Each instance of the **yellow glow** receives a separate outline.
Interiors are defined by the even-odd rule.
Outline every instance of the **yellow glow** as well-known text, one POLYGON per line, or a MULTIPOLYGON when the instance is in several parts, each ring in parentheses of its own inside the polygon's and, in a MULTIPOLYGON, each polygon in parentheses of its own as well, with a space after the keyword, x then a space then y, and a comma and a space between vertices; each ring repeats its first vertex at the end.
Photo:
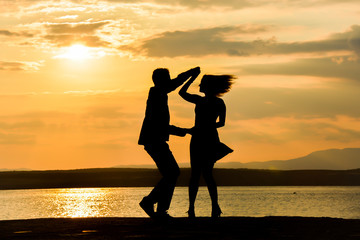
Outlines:
POLYGON ((60 194, 58 194, 58 198, 55 204, 60 212, 62 217, 70 217, 74 218, 81 217, 96 217, 100 215, 106 216, 108 213, 108 208, 101 205, 103 201, 107 199, 107 195, 108 191, 103 189, 82 188, 80 189, 62 189, 60 194))
POLYGON ((58 55, 54 58, 62 58, 76 60, 82 60, 91 58, 90 48, 80 44, 76 44, 69 47, 65 50, 65 53, 58 55))

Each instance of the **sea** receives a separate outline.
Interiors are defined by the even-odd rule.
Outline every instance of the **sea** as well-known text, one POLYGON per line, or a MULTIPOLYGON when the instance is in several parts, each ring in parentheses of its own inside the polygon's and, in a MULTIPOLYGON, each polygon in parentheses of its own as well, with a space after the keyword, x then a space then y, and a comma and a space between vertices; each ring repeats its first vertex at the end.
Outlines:
MULTIPOLYGON (((360 186, 338 187, 334 186, 299 187, 277 186, 263 187, 246 187, 240 186, 238 187, 218 187, 219 203, 224 217, 237 216, 251 217, 278 216, 325 217, 351 219, 360 219, 360 186)), ((15 190, 0 190, 0 220, 32 219, 41 218, 68 218, 91 217, 148 217, 138 205, 142 198, 150 192, 152 188, 144 187, 122 187, 118 188, 81 188, 47 189, 15 190)), ((188 206, 188 193, 186 187, 176 187, 169 212, 173 217, 185 217, 188 206)), ((211 213, 211 203, 206 187, 200 187, 195 205, 197 217, 209 217, 211 213)))

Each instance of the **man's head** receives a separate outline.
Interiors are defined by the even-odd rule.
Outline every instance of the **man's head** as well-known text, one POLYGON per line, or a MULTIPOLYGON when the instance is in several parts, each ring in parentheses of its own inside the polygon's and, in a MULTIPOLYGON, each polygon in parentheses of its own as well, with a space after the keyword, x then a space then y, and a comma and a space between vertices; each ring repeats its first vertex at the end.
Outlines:
POLYGON ((169 70, 165 68, 158 68, 153 71, 152 79, 155 85, 155 86, 159 87, 163 87, 167 85, 171 79, 170 77, 169 70))

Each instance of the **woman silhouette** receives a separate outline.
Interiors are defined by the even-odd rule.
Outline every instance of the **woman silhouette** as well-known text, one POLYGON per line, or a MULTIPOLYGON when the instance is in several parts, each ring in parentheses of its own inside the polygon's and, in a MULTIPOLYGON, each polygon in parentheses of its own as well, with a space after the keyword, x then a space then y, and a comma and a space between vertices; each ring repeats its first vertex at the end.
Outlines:
POLYGON ((190 146, 191 176, 189 186, 189 205, 188 216, 191 218, 195 217, 195 210, 194 206, 196 197, 198 190, 200 177, 202 173, 209 192, 212 204, 212 217, 220 217, 221 211, 218 202, 217 186, 212 173, 215 162, 234 150, 232 150, 220 141, 217 128, 225 126, 226 108, 224 101, 219 97, 230 90, 234 76, 230 75, 204 75, 201 81, 200 90, 205 96, 190 94, 186 91, 195 79, 194 77, 186 82, 179 92, 179 95, 185 100, 195 104, 195 126, 188 131, 192 136, 190 146))

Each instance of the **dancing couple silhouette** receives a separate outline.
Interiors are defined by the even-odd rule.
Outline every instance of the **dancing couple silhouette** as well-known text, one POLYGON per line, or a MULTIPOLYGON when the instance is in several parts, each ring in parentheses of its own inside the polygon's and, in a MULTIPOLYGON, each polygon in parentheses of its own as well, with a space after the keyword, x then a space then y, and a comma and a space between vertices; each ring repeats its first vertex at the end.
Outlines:
POLYGON ((139 138, 138 144, 144 146, 144 148, 154 161, 162 177, 150 193, 141 200, 140 206, 151 218, 158 219, 170 219, 172 218, 168 213, 176 182, 180 172, 178 165, 168 145, 169 135, 185 136, 187 134, 191 134, 190 151, 191 175, 189 186, 189 207, 188 214, 189 218, 195 218, 195 202, 199 186, 199 181, 202 174, 206 184, 210 195, 212 206, 211 216, 215 218, 219 217, 222 213, 218 203, 218 197, 217 186, 212 173, 215 162, 233 151, 233 150, 220 141, 217 128, 225 126, 226 108, 224 101, 219 97, 230 90, 234 76, 230 75, 204 75, 200 84, 200 90, 205 96, 188 93, 188 89, 200 73, 200 67, 195 67, 178 75, 175 79, 171 79, 169 70, 164 68, 159 68, 154 71, 152 77, 154 84, 150 89, 147 101, 145 115, 139 138), (195 104, 195 123, 193 128, 182 128, 170 125, 170 117, 168 103, 168 94, 183 85, 178 93, 185 101, 195 104), (154 204, 158 204, 155 212, 154 208, 154 204))

